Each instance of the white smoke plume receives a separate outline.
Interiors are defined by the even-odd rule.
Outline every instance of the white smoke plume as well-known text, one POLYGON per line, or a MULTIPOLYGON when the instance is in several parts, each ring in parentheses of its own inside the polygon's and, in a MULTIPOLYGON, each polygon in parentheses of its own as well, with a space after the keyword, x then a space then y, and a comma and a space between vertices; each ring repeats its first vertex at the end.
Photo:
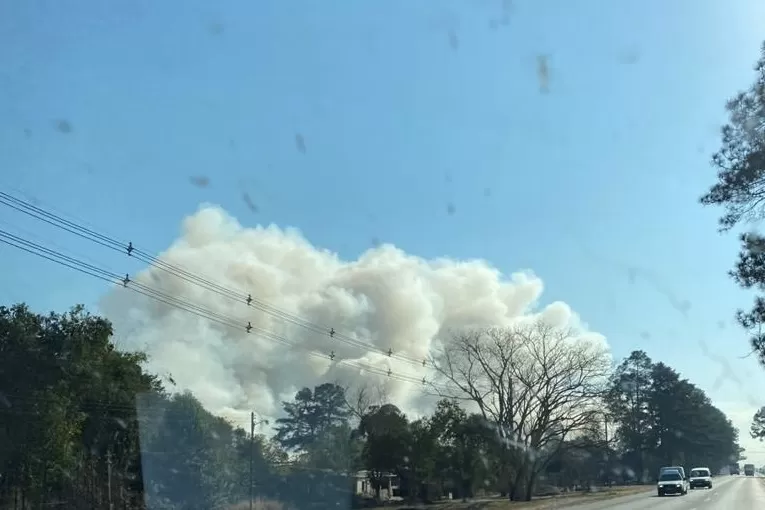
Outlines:
POLYGON ((273 226, 246 228, 220 208, 206 205, 184 220, 181 235, 159 259, 275 308, 269 312, 226 297, 151 266, 136 277, 136 281, 227 317, 243 327, 231 328, 120 288, 106 295, 100 308, 113 323, 121 349, 146 351, 150 357, 149 369, 158 374, 171 374, 178 390, 191 390, 209 411, 246 424, 251 409, 270 419, 280 415, 281 400, 290 400, 300 387, 335 381, 350 387, 383 383, 387 397, 404 410, 416 414, 432 403, 432 398, 423 397, 422 377, 433 379, 433 370, 418 363, 439 350, 451 329, 475 326, 500 326, 540 314, 553 324, 574 326, 588 338, 606 342, 599 334, 591 333, 567 304, 556 301, 541 309, 538 304, 544 283, 528 270, 506 276, 483 260, 424 259, 387 245, 370 249, 351 261, 342 260, 335 253, 312 246, 297 230, 273 226), (276 334, 278 342, 255 333, 259 328, 276 334), (298 318, 316 330, 294 324, 298 318), (249 321, 255 329, 248 335, 244 327, 249 321), (279 317, 279 311, 288 313, 287 320, 279 317), (375 346, 368 348, 356 345, 361 342, 375 346), (325 332, 334 328, 334 338, 325 332), (376 367, 372 373, 364 367, 376 367))

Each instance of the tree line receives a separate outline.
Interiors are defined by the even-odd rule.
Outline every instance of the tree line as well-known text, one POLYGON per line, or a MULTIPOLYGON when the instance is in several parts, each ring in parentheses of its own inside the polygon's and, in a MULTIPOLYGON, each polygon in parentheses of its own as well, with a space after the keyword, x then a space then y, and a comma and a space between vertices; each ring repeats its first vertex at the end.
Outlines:
POLYGON ((138 509, 248 508, 251 494, 259 508, 365 506, 390 497, 422 502, 492 495, 518 500, 594 485, 650 481, 661 464, 701 464, 717 469, 740 458, 736 429, 701 391, 665 364, 652 362, 644 352, 636 351, 613 370, 599 345, 573 341, 571 332, 536 322, 513 328, 490 328, 456 334, 435 365, 443 378, 430 393, 438 403, 428 415, 408 416, 374 387, 346 388, 333 381, 302 389, 284 405, 271 437, 252 433, 208 412, 191 393, 177 393, 144 368, 145 354, 115 349, 110 322, 76 307, 66 313, 38 315, 22 304, 0 308, 0 508, 27 509, 48 507, 138 509))
MULTIPOLYGON (((765 319, 765 298, 762 294, 765 290, 765 235, 759 230, 760 222, 765 216, 765 41, 761 46, 759 58, 754 65, 755 79, 747 89, 739 92, 725 103, 729 121, 721 128, 721 147, 714 153, 711 163, 717 170, 717 180, 699 200, 704 205, 722 206, 725 212, 719 219, 719 231, 728 232, 737 228, 746 227, 747 231, 739 233, 740 251, 729 276, 742 288, 756 292, 751 308, 747 310, 737 310, 736 315, 737 322, 748 332, 752 353, 757 355, 761 364, 765 366, 765 334, 762 329, 765 319)), ((750 431, 752 437, 765 441, 765 406, 754 415, 750 431)))

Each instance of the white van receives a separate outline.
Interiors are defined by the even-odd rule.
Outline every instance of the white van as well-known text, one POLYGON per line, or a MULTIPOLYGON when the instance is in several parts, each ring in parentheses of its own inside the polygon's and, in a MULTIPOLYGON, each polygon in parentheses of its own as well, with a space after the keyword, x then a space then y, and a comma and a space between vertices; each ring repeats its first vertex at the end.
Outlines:
POLYGON ((711 489, 712 487, 712 481, 711 472, 709 468, 705 467, 695 467, 690 470, 689 484, 691 489, 699 487, 705 487, 711 489))

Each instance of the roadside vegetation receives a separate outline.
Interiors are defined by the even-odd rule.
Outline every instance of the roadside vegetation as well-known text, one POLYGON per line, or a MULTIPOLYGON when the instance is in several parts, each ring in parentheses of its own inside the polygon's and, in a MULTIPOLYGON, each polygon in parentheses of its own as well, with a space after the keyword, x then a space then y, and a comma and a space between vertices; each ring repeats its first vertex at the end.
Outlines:
MULTIPOLYGON (((717 180, 700 200, 703 205, 723 206, 724 213, 719 220, 719 231, 724 232, 737 231, 740 241, 740 252, 729 276, 742 288, 756 292, 751 309, 736 311, 736 317, 739 323, 750 335, 751 353, 757 355, 761 364, 765 367, 765 334, 762 329, 765 318, 765 237, 761 231, 761 222, 765 215, 765 43, 763 43, 759 60, 754 65, 755 79, 749 88, 736 94, 726 105, 730 120, 721 130, 722 145, 712 158, 713 166, 718 169, 717 180)), ((755 414, 750 431, 752 437, 765 441, 765 406, 755 414)))
POLYGON ((145 371, 145 355, 115 348, 110 323, 77 307, 66 313, 36 314, 23 305, 0 308, 0 508, 110 508, 126 509, 221 508, 249 503, 250 491, 261 507, 325 508, 336 505, 373 506, 390 497, 413 505, 453 500, 523 500, 593 491, 605 496, 604 487, 633 485, 652 480, 659 466, 668 464, 707 465, 716 470, 740 457, 736 429, 699 389, 671 368, 637 350, 613 370, 598 344, 571 341, 570 333, 537 322, 520 328, 475 330, 457 335, 438 366, 444 376, 438 388, 440 399, 432 414, 410 418, 373 386, 349 389, 330 381, 301 391, 283 405, 283 415, 273 425, 273 436, 254 434, 206 411, 193 394, 176 392, 157 375, 145 371))

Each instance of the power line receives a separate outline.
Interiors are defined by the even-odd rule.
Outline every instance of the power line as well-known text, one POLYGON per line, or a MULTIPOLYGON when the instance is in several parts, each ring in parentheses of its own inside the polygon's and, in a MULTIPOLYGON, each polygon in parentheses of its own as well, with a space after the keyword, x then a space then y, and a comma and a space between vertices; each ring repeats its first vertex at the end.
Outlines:
POLYGON ((389 368, 385 370, 348 359, 335 361, 336 356, 333 350, 329 355, 307 349, 303 346, 292 343, 288 339, 273 332, 253 325, 207 308, 195 303, 166 293, 145 284, 132 280, 128 274, 122 276, 66 255, 0 229, 0 242, 88 275, 127 289, 177 309, 191 313, 199 317, 223 326, 244 331, 249 334, 253 332, 262 338, 297 349, 306 351, 309 355, 330 360, 337 365, 342 364, 364 371, 384 376, 404 382, 425 384, 429 382, 424 377, 420 380, 410 375, 395 373, 389 368))
MULTIPOLYGON (((64 409, 71 410, 90 417, 99 417, 113 420, 124 428, 129 424, 150 421, 173 423, 187 423, 189 419, 185 410, 174 408, 172 401, 159 399, 148 406, 124 404, 100 400, 90 400, 62 402, 61 399, 38 395, 22 395, 5 393, 4 396, 6 407, 0 407, 0 415, 25 416, 38 416, 42 413, 47 412, 59 405, 64 409), (25 407, 19 404, 39 404, 38 408, 25 407)), ((213 415, 214 419, 222 419, 221 417, 213 415)), ((192 413, 196 416, 197 412, 192 413)))
POLYGON ((68 256, 59 253, 4 231, 0 229, 0 242, 10 245, 32 254, 119 286, 123 287, 177 309, 182 310, 223 326, 243 330, 247 333, 254 332, 263 338, 294 348, 304 350, 310 355, 324 359, 328 358, 337 364, 344 364, 358 369, 405 382, 413 383, 417 382, 425 384, 426 379, 419 380, 413 376, 395 373, 390 369, 386 371, 382 369, 351 360, 339 360, 335 362, 335 356, 334 352, 327 355, 312 351, 290 342, 285 338, 271 331, 244 323, 220 313, 207 309, 197 304, 168 294, 136 281, 130 279, 129 275, 121 276, 101 269, 68 256))
POLYGON ((62 255, 60 257, 52 254, 53 250, 49 250, 42 247, 38 250, 39 245, 13 235, 0 229, 0 241, 21 250, 59 264, 87 275, 106 281, 110 283, 114 283, 112 279, 101 274, 91 271, 86 268, 86 264, 78 264, 70 262, 73 258, 62 255))
POLYGON ((0 203, 20 212, 104 247, 130 256, 166 273, 234 301, 245 304, 283 321, 363 350, 377 352, 417 366, 427 367, 429 363, 427 358, 419 359, 400 353, 394 352, 390 347, 387 351, 370 342, 366 342, 356 337, 339 332, 335 328, 315 323, 278 308, 245 292, 231 289, 181 267, 167 262, 158 257, 136 247, 131 241, 125 242, 97 232, 89 228, 50 212, 22 199, 17 198, 0 190, 0 203))

